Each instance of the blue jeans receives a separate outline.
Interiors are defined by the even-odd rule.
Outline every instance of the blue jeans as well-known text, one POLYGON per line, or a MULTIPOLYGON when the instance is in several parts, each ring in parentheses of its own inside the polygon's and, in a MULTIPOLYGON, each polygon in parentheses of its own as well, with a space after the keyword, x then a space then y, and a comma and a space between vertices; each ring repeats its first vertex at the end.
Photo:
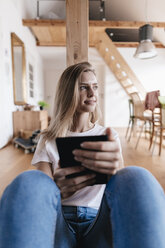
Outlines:
POLYGON ((99 210, 88 207, 72 206, 63 206, 62 208, 64 217, 68 224, 71 229, 76 236, 76 239, 79 240, 83 234, 84 236, 85 234, 86 233, 87 233, 89 228, 94 221, 95 217, 96 218, 98 211, 99 210))
POLYGON ((163 190, 155 178, 146 170, 139 167, 131 166, 118 171, 116 175, 112 176, 106 187, 100 208, 98 212, 89 208, 61 207, 60 193, 58 188, 51 178, 45 174, 37 170, 24 172, 17 177, 6 189, 0 202, 0 248, 77 248, 137 248, 165 248, 165 198, 163 190), (75 216, 79 216, 79 221, 75 221, 75 216))

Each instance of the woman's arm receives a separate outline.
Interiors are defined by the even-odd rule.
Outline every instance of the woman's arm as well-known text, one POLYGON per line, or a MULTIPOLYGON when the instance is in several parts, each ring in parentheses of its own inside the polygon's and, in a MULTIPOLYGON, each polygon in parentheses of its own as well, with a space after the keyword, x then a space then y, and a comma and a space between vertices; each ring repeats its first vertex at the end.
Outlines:
POLYGON ((34 165, 38 168, 37 169, 45 173, 46 174, 54 180, 53 178, 52 165, 51 163, 45 162, 39 162, 34 165))

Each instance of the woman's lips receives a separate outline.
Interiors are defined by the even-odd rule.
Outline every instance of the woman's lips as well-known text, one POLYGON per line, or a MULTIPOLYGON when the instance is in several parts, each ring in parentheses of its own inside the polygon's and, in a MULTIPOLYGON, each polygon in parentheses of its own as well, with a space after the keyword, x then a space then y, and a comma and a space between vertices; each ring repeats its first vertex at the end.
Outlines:
POLYGON ((87 100, 83 102, 86 104, 93 105, 97 102, 94 100, 87 100))

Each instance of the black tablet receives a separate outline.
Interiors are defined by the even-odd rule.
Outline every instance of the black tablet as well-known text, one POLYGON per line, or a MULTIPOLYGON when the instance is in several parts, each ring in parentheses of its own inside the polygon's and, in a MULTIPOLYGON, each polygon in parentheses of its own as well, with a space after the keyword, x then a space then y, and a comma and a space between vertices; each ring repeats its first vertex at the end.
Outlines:
MULTIPOLYGON (((92 142, 103 141, 108 141, 108 136, 106 135, 100 135, 98 136, 88 136, 60 137, 56 138, 56 142, 59 155, 60 159, 60 164, 61 168, 71 167, 79 165, 81 165, 81 162, 75 160, 72 151, 76 149, 84 149, 79 145, 83 142, 88 141, 92 142)), ((107 183, 108 177, 107 175, 101 173, 95 172, 96 174, 96 183, 94 184, 102 184, 107 183)), ((82 175, 85 173, 94 172, 86 168, 86 170, 80 173, 75 173, 71 175, 67 176, 69 178, 82 175)))

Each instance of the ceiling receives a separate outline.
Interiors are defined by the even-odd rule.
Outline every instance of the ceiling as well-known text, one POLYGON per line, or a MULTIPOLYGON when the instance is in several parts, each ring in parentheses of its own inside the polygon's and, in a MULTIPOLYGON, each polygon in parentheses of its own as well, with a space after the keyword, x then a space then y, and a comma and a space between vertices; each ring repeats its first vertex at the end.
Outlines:
MULTIPOLYGON (((164 12, 165 8, 165 0, 104 0, 103 11, 100 11, 101 5, 101 0, 89 0, 89 20, 101 20, 126 21, 142 21, 147 23, 154 22, 165 22, 165 16, 164 12)), ((24 0, 24 13, 22 17, 24 19, 35 19, 39 15, 40 19, 50 19, 65 20, 65 0, 39 0, 39 6, 37 13, 37 0, 24 0)), ((113 41, 138 41, 138 29, 109 29, 107 30, 113 41)), ((165 46, 165 33, 164 28, 153 28, 153 40, 160 42, 165 46)))
MULTIPOLYGON (((165 22, 165 16, 164 12, 165 8, 165 0, 89 0, 89 20, 103 20, 130 21, 143 21, 147 23, 152 22, 165 22)), ((65 20, 65 4, 66 6, 65 0, 24 0, 25 8, 26 9, 24 19, 33 19, 37 17, 37 15, 42 19, 56 19, 65 20)), ((111 38, 115 41, 138 41, 138 29, 133 30, 125 29, 122 30, 118 29, 117 30, 113 29, 108 31, 112 34, 111 38)), ((153 40, 161 42, 165 45, 165 33, 163 28, 161 29, 154 28, 153 35, 153 40)))
MULTIPOLYGON (((135 21, 157 21, 164 22, 165 20, 164 10, 165 10, 165 0, 104 0, 105 10, 105 18, 108 20, 112 20, 135 21)), ((56 19, 65 19, 65 0, 39 0, 39 13, 42 18, 48 17, 49 13, 53 18, 53 12, 56 16, 55 20, 56 19)), ((90 19, 97 20, 101 19, 100 8, 100 0, 89 0, 89 15, 90 19)), ((37 14, 37 0, 24 0, 24 4, 27 10, 25 14, 24 18, 35 18, 37 14)))

